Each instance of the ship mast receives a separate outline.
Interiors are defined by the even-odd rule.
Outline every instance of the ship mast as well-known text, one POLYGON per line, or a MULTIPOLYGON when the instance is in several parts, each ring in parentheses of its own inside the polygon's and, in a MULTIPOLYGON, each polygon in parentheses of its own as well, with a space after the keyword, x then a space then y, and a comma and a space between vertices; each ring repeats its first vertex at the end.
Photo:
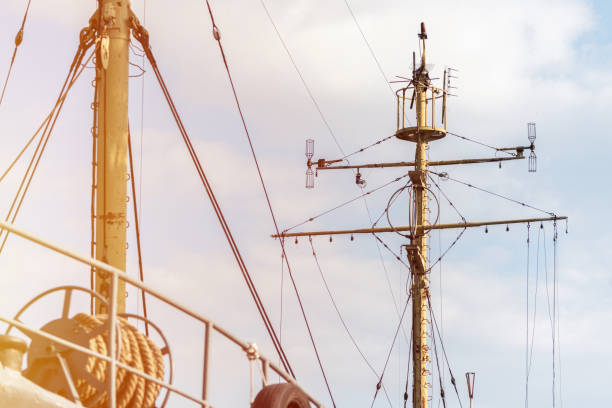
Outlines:
MULTIPOLYGON (((100 0, 98 14, 101 40, 96 62, 96 99, 97 133, 96 181, 94 185, 96 189, 95 248, 96 259, 124 271, 126 267, 126 252, 127 162, 128 128, 128 91, 129 69, 130 14, 129 1, 100 0)), ((103 271, 97 270, 95 274, 95 290, 108 300, 111 295, 111 277, 103 271)), ((117 313, 125 312, 125 282, 120 279, 117 291, 117 313)), ((96 314, 108 313, 104 305, 97 300, 95 308, 96 314)))
MULTIPOLYGON (((422 52, 421 65, 413 74, 413 81, 415 92, 417 128, 414 139, 416 144, 415 161, 415 170, 410 175, 415 193, 415 221, 417 226, 416 233, 411 236, 411 242, 407 252, 411 259, 426 259, 427 239, 427 232, 424 228, 427 222, 427 181, 426 176, 427 162, 426 151, 428 144, 428 131, 421 132, 418 130, 427 128, 427 89, 429 85, 429 78, 426 67, 426 42, 427 36, 424 23, 421 23, 421 31, 419 37, 422 42, 422 52)), ((412 285, 411 289, 412 301, 413 381, 413 404, 414 408, 426 407, 428 400, 427 377, 427 363, 429 359, 428 348, 426 343, 427 329, 427 303, 429 287, 424 262, 412 262, 412 285)))
MULTIPOLYGON (((428 382, 428 366, 430 359, 427 342, 428 312, 430 312, 429 275, 430 269, 427 265, 428 234, 432 230, 464 229, 485 226, 541 222, 555 222, 568 219, 548 211, 548 217, 468 222, 464 217, 460 223, 446 224, 428 222, 428 190, 432 194, 427 183, 429 166, 447 166, 499 162, 525 159, 524 152, 529 150, 529 172, 535 172, 535 123, 528 123, 528 138, 530 145, 495 149, 509 153, 506 157, 459 159, 427 162, 428 142, 443 139, 447 133, 447 98, 452 69, 445 70, 443 88, 432 86, 426 62, 426 45, 427 35, 425 24, 421 23, 421 29, 418 35, 422 51, 419 66, 413 53, 413 78, 405 78, 409 85, 397 91, 397 130, 395 135, 398 139, 416 143, 414 162, 369 163, 361 164, 338 164, 345 159, 328 160, 322 159, 312 160, 314 152, 314 141, 309 139, 306 144, 307 170, 306 188, 314 187, 314 171, 333 170, 356 170, 356 183, 363 188, 365 182, 361 177, 360 169, 369 168, 412 167, 408 174, 411 182, 412 194, 409 211, 410 225, 339 230, 291 232, 287 231, 271 236, 277 238, 322 236, 368 234, 393 232, 409 238, 409 243, 404 246, 410 266, 411 278, 412 320, 413 408, 425 408, 429 407, 428 382), (416 107, 416 124, 412 125, 406 113, 416 107), (435 116, 441 107, 441 114, 435 116)), ((432 337, 440 336, 435 327, 435 322, 431 322, 432 337)), ((451 373, 451 381, 456 389, 456 383, 451 373)), ((444 399, 444 390, 440 389, 441 397, 444 399)), ((378 391, 382 381, 382 376, 377 386, 378 391)), ((447 173, 432 173, 443 176, 447 173)), ((407 188, 403 187, 396 194, 407 188)))

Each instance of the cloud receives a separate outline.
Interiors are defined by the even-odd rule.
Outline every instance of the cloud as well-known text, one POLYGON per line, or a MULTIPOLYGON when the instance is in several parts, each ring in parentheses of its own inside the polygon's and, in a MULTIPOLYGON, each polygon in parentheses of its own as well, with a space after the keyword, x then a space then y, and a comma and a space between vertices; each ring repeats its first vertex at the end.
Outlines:
MULTIPOLYGON (((361 2, 350 3, 388 78, 409 73, 419 22, 425 20, 430 38, 428 54, 438 76, 446 64, 460 69, 459 96, 448 105, 451 130, 496 146, 525 144, 525 121, 538 122, 539 174, 527 175, 525 162, 447 169, 455 177, 543 208, 570 215, 571 235, 562 235, 558 264, 563 365, 566 404, 603 401, 603 397, 579 374, 590 371, 595 382, 607 377, 599 368, 607 356, 604 345, 611 333, 601 322, 609 320, 609 262, 593 254, 605 254, 611 235, 602 219, 610 199, 599 183, 607 158, 606 110, 611 96, 607 65, 596 56, 609 54, 609 46, 591 39, 598 28, 596 10, 582 1, 495 3, 480 1, 407 4, 361 2)), ((145 79, 144 133, 139 139, 140 79, 132 80, 132 124, 142 216, 146 281, 248 340, 256 340, 266 355, 275 355, 158 88, 149 72, 145 79)), ((276 326, 280 323, 280 248, 270 237, 273 227, 205 9, 199 2, 184 2, 172 8, 149 3, 146 18, 156 56, 244 257, 276 326)), ((364 192, 354 186, 354 173, 319 173, 314 191, 304 190, 304 139, 315 138, 315 156, 331 159, 342 157, 257 2, 233 1, 213 5, 232 73, 280 228, 288 227, 364 192)), ((434 303, 444 326, 445 344, 456 376, 473 368, 479 373, 482 406, 522 404, 524 383, 525 227, 468 231, 432 276, 434 303), (507 400, 499 402, 502 385, 515 391, 507 400)), ((270 2, 266 3, 338 141, 347 154, 395 132, 395 102, 342 2, 270 2)), ((17 224, 82 252, 89 250, 90 74, 74 91, 17 224)), ((79 28, 85 25, 94 3, 33 3, 32 16, 0 116, 3 134, 0 164, 9 162, 53 101, 75 48, 79 28)), ((314 244, 326 277, 349 328, 377 371, 383 368, 398 318, 373 238, 358 235, 353 242, 347 237, 315 238, 314 244)), ((376 380, 348 339, 324 290, 306 238, 287 243, 294 274, 338 402, 357 405, 373 396, 376 380)), ((49 286, 72 282, 88 286, 88 268, 71 265, 12 236, 0 259, 1 309, 13 313, 23 301, 49 286), (22 275, 38 276, 42 276, 24 286, 22 275)), ((301 381, 327 404, 326 395, 299 310, 285 271, 283 340, 301 381)), ((199 394, 200 359, 187 349, 201 353, 201 327, 190 325, 153 300, 150 315, 168 330, 181 367, 178 382, 199 394)), ((471 220, 509 218, 533 213, 446 181, 441 186, 464 216, 471 220)), ((540 287, 536 325, 532 402, 549 403, 550 341, 545 292, 540 287)), ((232 370, 223 366, 225 349, 215 355, 214 403, 245 401, 248 365, 239 351, 231 350, 232 370), (238 369, 241 395, 226 389, 238 369)), ((301 227, 306 230, 370 226, 362 199, 301 227)), ((351 158, 354 163, 412 160, 412 146, 392 140, 351 158)), ((450 137, 431 145, 430 158, 485 157, 495 153, 450 137)), ((394 402, 403 392, 408 351, 404 341, 393 351, 385 378, 394 402)), ((408 272, 381 248, 394 295, 400 304, 408 272)), ((11 1, 0 25, 9 45, 23 9, 23 2, 11 1)), ((364 171, 369 190, 403 174, 403 170, 364 171)), ((395 186, 367 198, 374 219, 382 212, 395 186)), ((448 246, 455 237, 452 232, 432 236, 432 257, 448 246)), ((19 179, 15 175, 0 186, 0 203, 8 203, 19 179)), ((128 273, 137 273, 133 230, 129 229, 128 273)), ((459 219, 443 199, 442 218, 451 223, 459 219)), ((390 247, 399 253, 400 237, 384 236, 390 247)), ((392 211, 398 222, 406 222, 400 203, 392 211)), ((0 60, 8 61, 11 47, 0 47, 0 60)), ((136 311, 137 297, 130 293, 129 304, 136 311)), ((141 2, 131 4, 140 15, 141 2)))

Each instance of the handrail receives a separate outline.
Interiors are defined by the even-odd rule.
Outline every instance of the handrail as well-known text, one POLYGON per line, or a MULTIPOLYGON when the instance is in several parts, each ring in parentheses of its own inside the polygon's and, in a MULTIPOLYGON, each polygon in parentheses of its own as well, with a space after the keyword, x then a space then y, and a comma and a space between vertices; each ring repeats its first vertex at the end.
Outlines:
MULTIPOLYGON (((61 247, 4 221, 0 221, 0 231, 5 230, 32 242, 77 261, 113 274, 112 286, 116 288, 118 278, 138 288, 204 324, 207 328, 211 327, 217 332, 240 347, 244 352, 248 352, 251 347, 248 343, 242 341, 228 331, 214 323, 211 319, 207 318, 179 303, 169 299, 158 291, 127 275, 124 271, 100 261, 61 247)), ((36 330, 29 329, 23 323, 0 317, 0 320, 19 328, 20 327, 74 349, 110 362, 111 366, 115 365, 134 373, 167 389, 200 404, 204 407, 210 407, 209 403, 204 400, 191 396, 179 391, 175 387, 149 376, 110 357, 101 355, 70 342, 44 332, 40 333, 36 330)), ((319 407, 323 407, 323 405, 307 393, 289 374, 265 357, 258 354, 257 358, 261 363, 263 368, 269 367, 284 380, 296 386, 306 395, 310 402, 319 407)), ((116 319, 116 295, 110 299, 111 319, 116 319)), ((115 336, 114 326, 111 321, 109 328, 111 338, 115 336)), ((116 383, 111 375, 111 388, 116 383)), ((202 381, 207 381, 206 376, 202 381)), ((111 374, 115 374, 111 369, 111 374)))
MULTIPOLYGON (((444 89, 438 88, 430 85, 428 86, 422 85, 425 87, 426 101, 431 101, 430 123, 426 125, 436 129, 436 102, 435 104, 436 99, 443 99, 442 112, 441 116, 443 129, 446 129, 446 99, 448 92, 444 89)), ((407 127, 406 122, 407 117, 406 110, 406 103, 408 100, 410 109, 412 108, 414 94, 409 92, 410 97, 406 97, 406 91, 415 88, 411 85, 400 89, 395 92, 397 99, 397 129, 398 131, 407 127)), ((427 112, 425 112, 425 117, 427 118, 427 112)))

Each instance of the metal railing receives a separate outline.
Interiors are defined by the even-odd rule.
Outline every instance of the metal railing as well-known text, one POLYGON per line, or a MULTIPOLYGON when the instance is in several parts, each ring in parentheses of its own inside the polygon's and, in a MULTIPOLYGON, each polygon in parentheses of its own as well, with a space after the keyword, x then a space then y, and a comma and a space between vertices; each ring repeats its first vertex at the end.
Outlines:
POLYGON ((116 384, 117 368, 121 368, 156 384, 169 391, 192 401, 206 408, 213 407, 207 400, 208 394, 209 363, 210 359, 210 336, 213 331, 218 333, 242 349, 251 363, 251 401, 253 390, 253 366, 255 362, 259 363, 264 385, 268 383, 269 371, 271 370, 287 382, 292 384, 301 390, 311 403, 318 407, 324 406, 306 392, 288 373, 264 356, 260 355, 255 346, 242 341, 228 331, 217 325, 211 320, 168 298, 156 290, 112 266, 95 259, 78 254, 35 236, 8 223, 0 221, 0 230, 5 230, 53 251, 90 266, 110 273, 112 278, 110 306, 109 343, 109 356, 103 355, 51 334, 40 330, 31 328, 18 320, 0 317, 0 321, 17 328, 25 333, 33 333, 60 345, 105 361, 110 364, 110 378, 107 382, 110 408, 116 408, 116 384), (117 325, 117 302, 116 295, 118 284, 120 279, 152 296, 198 321, 204 325, 204 353, 203 364, 202 397, 197 397, 189 394, 166 382, 162 381, 117 360, 117 330, 113 330, 117 325))
MULTIPOLYGON (((424 90, 428 108, 424 111, 426 127, 437 128, 436 121, 436 100, 442 99, 442 108, 440 125, 442 129, 446 130, 446 103, 447 91, 443 89, 431 86, 427 86, 424 90)), ((409 113, 417 104, 417 98, 414 86, 410 86, 396 90, 397 106, 397 131, 409 127, 415 127, 419 124, 411 125, 409 117, 409 113)))

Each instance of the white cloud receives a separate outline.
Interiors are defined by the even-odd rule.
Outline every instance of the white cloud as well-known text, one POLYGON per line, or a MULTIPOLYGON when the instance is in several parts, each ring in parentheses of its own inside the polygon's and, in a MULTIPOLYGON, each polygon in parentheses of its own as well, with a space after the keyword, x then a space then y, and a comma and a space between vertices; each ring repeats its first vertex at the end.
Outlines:
MULTIPOLYGON (((609 200, 596 179, 607 172, 599 160, 585 160, 587 152, 599 158, 609 144, 605 121, 611 93, 607 66, 597 63, 596 55, 610 48, 587 38, 597 27, 593 9, 583 1, 519 1, 507 4, 478 1, 411 4, 350 2, 388 77, 409 73, 419 22, 426 21, 430 37, 428 54, 440 73, 446 64, 460 69, 459 98, 450 103, 449 122, 454 131, 499 146, 525 143, 525 121, 537 120, 540 173, 527 179, 526 163, 505 164, 502 170, 488 166, 447 170, 458 178, 572 217, 572 233, 561 241, 560 263, 561 331, 567 405, 604 400, 578 373, 593 372, 593 377, 606 378, 590 354, 596 349, 600 362, 608 358, 604 346, 611 333, 601 322, 609 320, 609 262, 594 257, 608 248, 611 236, 601 218, 609 200)), ((154 51, 249 268, 275 323, 279 317, 280 255, 277 243, 268 238, 273 229, 205 10, 200 2, 184 2, 173 8, 149 1, 147 22, 154 51)), ((266 354, 274 355, 243 282, 151 74, 146 75, 142 204, 146 277, 154 285, 249 340, 256 340, 266 354)), ((304 138, 316 138, 316 157, 336 158, 339 154, 257 2, 237 1, 213 4, 232 72, 281 229, 357 195, 352 173, 319 174, 315 191, 304 191, 304 138)), ((445 338, 455 375, 474 368, 483 382, 478 394, 483 406, 522 403, 524 342, 524 227, 512 226, 509 235, 501 227, 467 233, 443 264, 445 338), (497 399, 502 382, 515 391, 507 401, 497 399)), ((394 132, 394 102, 342 2, 268 2, 268 7, 343 148, 349 152, 394 132)), ((88 253, 90 89, 84 75, 83 84, 74 91, 17 224, 88 253)), ((8 163, 51 103, 74 50, 77 35, 95 5, 91 2, 33 3, 32 16, 0 116, 3 139, 0 163, 8 163)), ((383 366, 397 318, 371 237, 335 238, 332 245, 324 238, 315 239, 317 252, 338 304, 359 343, 378 370, 383 366)), ((358 405, 372 397, 376 381, 350 344, 323 289, 306 240, 288 245, 295 275, 339 403, 358 405)), ((0 309, 11 311, 43 288, 68 281, 87 284, 87 270, 39 253, 13 236, 0 260, 0 282, 4 289, 0 309), (46 272, 23 288, 21 275, 46 272)), ((290 285, 285 279, 285 344, 301 380, 323 400, 328 402, 290 285)), ((201 349, 199 327, 185 329, 167 309, 154 305, 151 314, 168 328, 183 368, 181 383, 198 393, 199 359, 182 350, 201 349)), ((524 213, 497 200, 446 182, 442 187, 469 219, 508 217, 524 213)), ((533 392, 534 402, 549 403, 549 342, 545 298, 539 297, 534 383, 547 385, 533 392)), ((302 228, 364 227, 369 224, 361 200, 302 228)), ((411 160, 412 147, 393 140, 356 158, 354 162, 411 160)), ((391 358, 386 383, 394 399, 403 393, 407 350, 404 342, 391 358)), ((431 145, 430 157, 483 156, 490 152, 449 138, 431 145)), ((0 61, 6 61, 24 2, 8 1, 0 26, 9 46, 0 48, 0 61)), ((396 296, 407 273, 382 249, 396 296)), ((393 171, 365 172, 371 189, 395 176, 393 171)), ((393 187, 368 200, 375 218, 382 210, 393 187)), ((0 185, 0 203, 6 203, 14 192, 15 177, 0 185)), ((133 232, 130 228, 129 273, 136 271, 133 232)), ((139 114, 139 81, 134 79, 132 111, 139 114)), ((223 401, 224 384, 216 379, 215 401, 223 401)), ((134 115, 132 131, 137 153, 141 144, 134 115)), ((453 211, 445 205, 442 217, 455 222, 453 211)), ((431 281, 435 297, 440 282, 436 271, 431 281)), ((221 378, 232 376, 216 358, 221 378)), ((399 238, 385 237, 394 249, 399 248, 399 238)), ((455 237, 450 233, 442 235, 442 247, 455 237)), ((242 355, 230 358, 246 369, 242 355)), ((142 3, 134 1, 132 7, 140 14, 142 3)), ((431 254, 438 252, 436 239, 431 254)))

